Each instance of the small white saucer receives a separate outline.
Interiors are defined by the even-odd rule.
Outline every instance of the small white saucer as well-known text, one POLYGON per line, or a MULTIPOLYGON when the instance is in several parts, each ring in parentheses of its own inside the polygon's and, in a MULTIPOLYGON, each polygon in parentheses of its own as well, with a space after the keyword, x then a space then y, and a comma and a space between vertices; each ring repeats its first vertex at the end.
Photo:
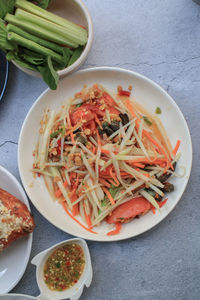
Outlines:
POLYGON ((78 300, 82 294, 84 286, 89 287, 91 283, 93 274, 90 255, 88 247, 86 243, 83 239, 77 238, 73 238, 75 239, 70 239, 57 244, 40 253, 33 258, 31 262, 32 264, 36 265, 36 277, 37 283, 41 293, 37 298, 41 300, 59 300, 63 299, 78 300), (43 276, 43 272, 45 263, 48 257, 53 251, 61 246, 72 243, 79 244, 82 248, 84 252, 85 258, 85 267, 83 272, 80 278, 74 286, 66 290, 62 291, 53 291, 49 289, 44 281, 43 276))

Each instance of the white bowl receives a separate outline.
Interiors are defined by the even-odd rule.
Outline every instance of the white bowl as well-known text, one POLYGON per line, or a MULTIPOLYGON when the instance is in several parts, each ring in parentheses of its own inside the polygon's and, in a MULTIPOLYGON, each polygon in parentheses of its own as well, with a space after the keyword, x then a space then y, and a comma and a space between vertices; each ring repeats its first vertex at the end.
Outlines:
MULTIPOLYGON (((88 33, 88 40, 86 45, 80 57, 70 66, 64 69, 58 71, 59 76, 62 77, 74 71, 81 66, 87 57, 91 48, 93 40, 93 25, 91 16, 86 6, 82 1, 83 0, 52 0, 50 3, 48 10, 52 12, 77 24, 79 24, 83 26, 87 29, 88 33)), ((14 65, 27 74, 36 77, 41 77, 40 73, 35 71, 30 70, 26 68, 23 68, 13 61, 12 61, 14 65)))
POLYGON ((29 112, 23 124, 20 134, 18 152, 18 163, 21 179, 28 195, 31 201, 44 217, 60 229, 72 235, 81 237, 85 239, 100 241, 112 241, 125 239, 133 237, 146 231, 156 225, 166 217, 174 208, 180 199, 186 187, 190 174, 192 162, 192 147, 190 134, 185 120, 180 110, 172 98, 158 85, 149 79, 137 73, 119 68, 107 67, 98 67, 79 71, 61 80, 56 91, 52 91, 48 89, 36 100, 29 112), (169 194, 167 203, 155 215, 151 212, 122 226, 121 232, 117 235, 107 236, 107 232, 112 230, 113 226, 104 222, 98 227, 93 229, 99 234, 89 233, 69 217, 59 203, 52 200, 41 177, 34 178, 31 172, 33 161, 32 153, 38 139, 39 125, 44 111, 46 107, 59 111, 61 106, 71 96, 82 89, 83 85, 90 86, 95 83, 99 83, 112 91, 116 91, 117 86, 121 85, 125 90, 129 85, 133 85, 133 97, 153 113, 157 107, 160 107, 162 112, 160 118, 165 127, 173 147, 178 139, 182 140, 180 148, 181 156, 176 171, 181 172, 180 166, 185 166, 186 170, 185 176, 181 178, 173 178, 170 180, 175 186, 175 191, 169 194))
POLYGON ((38 297, 42 299, 57 300, 63 299, 78 300, 81 295, 85 284, 88 288, 90 286, 92 279, 92 268, 90 255, 88 247, 85 241, 82 239, 74 238, 76 239, 70 239, 57 244, 51 247, 46 250, 41 252, 32 259, 31 263, 36 265, 36 275, 37 283, 41 293, 38 297), (67 244, 71 244, 72 243, 77 244, 81 246, 83 250, 85 258, 85 265, 84 270, 81 276, 77 282, 72 288, 62 291, 53 291, 48 288, 44 281, 43 276, 43 272, 45 263, 47 259, 51 254, 54 251, 58 248, 67 244))
MULTIPOLYGON (((32 246, 32 234, 30 234, 14 242, 0 254, 0 293, 6 293, 13 289, 19 281, 23 275, 27 266, 32 246)), ((0 188, 5 190, 12 194, 26 204, 26 206, 30 209, 27 197, 22 187, 14 176, 4 168, 0 165, 0 188)))

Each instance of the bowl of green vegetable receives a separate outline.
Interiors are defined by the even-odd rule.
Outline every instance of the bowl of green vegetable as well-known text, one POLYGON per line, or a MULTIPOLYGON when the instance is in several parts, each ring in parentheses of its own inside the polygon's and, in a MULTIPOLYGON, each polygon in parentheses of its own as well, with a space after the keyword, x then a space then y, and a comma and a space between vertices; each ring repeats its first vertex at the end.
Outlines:
POLYGON ((84 62, 91 48, 93 40, 93 27, 92 20, 87 8, 81 0, 37 0, 33 2, 32 0, 13 0, 0 3, 0 47, 6 54, 7 61, 11 61, 20 69, 31 76, 42 77, 43 79, 51 89, 56 89, 59 79, 75 70, 84 62))

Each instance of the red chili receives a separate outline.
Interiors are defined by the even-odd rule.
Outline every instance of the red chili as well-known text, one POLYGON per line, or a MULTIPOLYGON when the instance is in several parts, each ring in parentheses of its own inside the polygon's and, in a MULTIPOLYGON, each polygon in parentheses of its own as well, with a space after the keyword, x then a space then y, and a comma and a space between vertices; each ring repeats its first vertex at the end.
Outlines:
POLYGON ((129 97, 131 93, 129 92, 131 91, 119 90, 118 93, 120 96, 125 96, 129 97))

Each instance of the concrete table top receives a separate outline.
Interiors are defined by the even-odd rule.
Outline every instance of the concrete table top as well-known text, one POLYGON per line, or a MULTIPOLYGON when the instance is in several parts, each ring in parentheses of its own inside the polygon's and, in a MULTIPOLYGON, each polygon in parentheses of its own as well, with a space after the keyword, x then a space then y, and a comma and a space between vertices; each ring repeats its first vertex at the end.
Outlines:
MULTIPOLYGON (((199 157, 200 139, 199 119, 200 115, 200 16, 200 7, 191 0, 145 0, 141 1, 133 0, 104 0, 98 1, 84 0, 93 18, 95 34, 94 44, 88 57, 82 68, 97 66, 117 66, 138 72, 150 78, 162 86, 173 98, 179 106, 187 121, 191 133, 193 144, 193 166, 188 186, 181 200, 172 213, 158 226, 136 238, 120 242, 106 243, 88 242, 92 258, 94 274, 92 285, 89 289, 85 288, 81 299, 135 300, 150 300, 187 299, 196 300, 200 299, 200 226, 199 184, 200 176, 200 161, 199 157)), ((6 168, 20 180, 17 165, 17 155, 18 139, 22 123, 28 111, 38 96, 46 89, 46 85, 39 79, 33 78, 25 74, 10 63, 8 83, 5 94, 0 104, 0 164, 6 168)), ((38 213, 31 204, 32 211, 37 225, 34 233, 31 257, 55 243, 71 237, 53 226, 38 213)), ((12 292, 37 296, 39 292, 35 278, 35 267, 29 264, 22 279, 12 292)))

